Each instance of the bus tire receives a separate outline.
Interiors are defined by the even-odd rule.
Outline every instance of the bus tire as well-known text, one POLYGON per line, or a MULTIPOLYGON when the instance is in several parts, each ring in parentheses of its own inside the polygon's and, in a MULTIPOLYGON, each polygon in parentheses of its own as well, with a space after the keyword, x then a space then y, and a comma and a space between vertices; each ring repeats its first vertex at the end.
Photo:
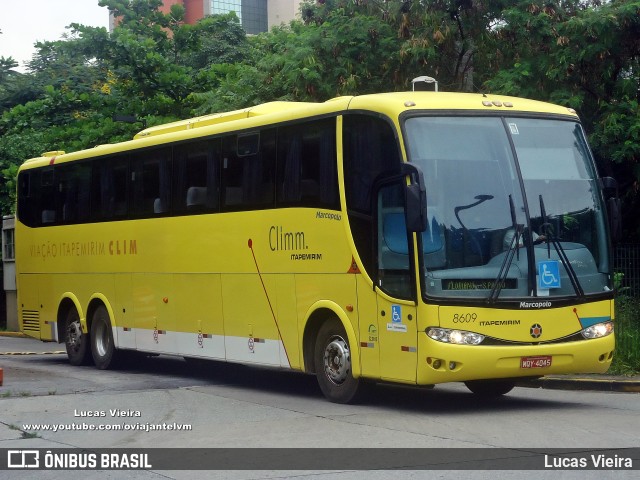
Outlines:
POLYGON ((484 398, 495 398, 509 393, 515 386, 515 382, 510 380, 477 380, 473 381, 469 381, 465 382, 466 387, 472 392, 478 396, 484 398))
POLYGON ((104 305, 99 305, 93 313, 91 328, 91 351, 96 367, 103 370, 113 368, 117 366, 118 352, 115 346, 109 315, 104 305))
POLYGON ((91 352, 89 346, 89 335, 84 333, 82 329, 78 313, 75 308, 70 308, 67 314, 64 329, 64 340, 67 353, 70 364, 75 366, 88 365, 91 360, 91 352))
POLYGON ((364 379, 354 379, 352 374, 351 351, 346 333, 341 323, 335 318, 324 323, 319 330, 315 346, 314 361, 317 379, 322 392, 329 401, 336 403, 353 403, 361 399, 364 389, 364 379))

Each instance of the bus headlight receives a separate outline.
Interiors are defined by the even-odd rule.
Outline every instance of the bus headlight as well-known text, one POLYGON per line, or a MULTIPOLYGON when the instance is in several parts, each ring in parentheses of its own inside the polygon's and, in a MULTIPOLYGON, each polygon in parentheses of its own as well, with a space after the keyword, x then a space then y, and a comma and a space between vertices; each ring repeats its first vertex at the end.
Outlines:
POLYGON ((459 330, 444 329, 444 328, 429 327, 425 330, 428 336, 434 340, 445 343, 471 345, 479 345, 484 340, 485 336, 477 333, 459 330))
POLYGON ((587 339, 592 339, 604 337, 610 335, 614 330, 614 326, 613 322, 606 322, 593 325, 582 330, 582 335, 587 339))

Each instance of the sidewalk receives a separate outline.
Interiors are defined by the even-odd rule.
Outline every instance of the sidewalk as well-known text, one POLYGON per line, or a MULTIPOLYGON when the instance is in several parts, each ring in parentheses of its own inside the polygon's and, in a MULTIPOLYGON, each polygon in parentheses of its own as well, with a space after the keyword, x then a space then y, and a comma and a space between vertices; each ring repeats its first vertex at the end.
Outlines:
POLYGON ((630 376, 618 376, 603 374, 577 374, 575 375, 550 375, 534 380, 527 380, 518 383, 518 386, 533 388, 558 389, 561 390, 579 390, 604 391, 630 393, 640 393, 640 375, 630 376))
MULTIPOLYGON (((640 393, 640 375, 627 377, 602 374, 580 374, 576 375, 549 375, 539 379, 518 381, 518 386, 530 388, 538 388, 568 390, 582 390, 636 393, 640 393)), ((18 332, 0 332, 0 359, 5 355, 65 354, 65 345, 49 342, 43 342, 25 336, 18 332)))
POLYGON ((14 332, 0 331, 0 359, 5 355, 30 355, 41 354, 66 353, 65 345, 52 342, 43 342, 26 336, 19 332, 14 332))

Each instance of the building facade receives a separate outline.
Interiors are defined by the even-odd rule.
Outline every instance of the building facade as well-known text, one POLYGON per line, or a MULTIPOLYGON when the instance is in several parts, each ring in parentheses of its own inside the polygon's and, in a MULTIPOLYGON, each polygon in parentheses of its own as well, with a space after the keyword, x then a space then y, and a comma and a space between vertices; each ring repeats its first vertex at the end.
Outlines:
POLYGON ((0 293, 0 305, 6 305, 5 310, 0 312, 0 324, 6 327, 7 331, 19 331, 17 299, 16 273, 15 258, 15 218, 13 215, 3 216, 2 227, 2 267, 3 289, 0 293))
MULTIPOLYGON (((161 11, 168 13, 173 5, 182 5, 185 9, 185 22, 192 25, 205 16, 215 14, 226 14, 233 11, 240 20, 242 26, 248 34, 256 34, 268 31, 274 26, 289 22, 298 16, 301 0, 164 0, 161 11)), ((112 17, 110 24, 112 29, 115 24, 112 17)))

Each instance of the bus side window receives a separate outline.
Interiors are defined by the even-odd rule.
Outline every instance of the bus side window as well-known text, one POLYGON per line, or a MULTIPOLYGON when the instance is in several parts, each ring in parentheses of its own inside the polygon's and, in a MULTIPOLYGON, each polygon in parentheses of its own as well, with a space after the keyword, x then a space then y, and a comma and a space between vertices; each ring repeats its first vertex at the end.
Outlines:
POLYGON ((95 160, 93 165, 92 180, 92 199, 91 203, 92 217, 97 220, 105 220, 125 218, 128 213, 128 198, 129 170, 128 159, 125 157, 108 157, 95 160))
POLYGON ((171 183, 170 178, 170 149, 164 148, 138 153, 133 159, 131 176, 132 192, 133 214, 137 216, 143 216, 163 214, 168 212, 170 208, 171 183))
POLYGON ((58 188, 56 193, 58 197, 57 204, 61 206, 60 219, 62 223, 77 223, 89 220, 90 216, 90 204, 91 164, 87 162, 82 163, 72 163, 60 166, 56 169, 56 175, 58 188))
POLYGON ((335 118, 306 122, 306 123, 289 127, 280 128, 278 132, 278 161, 277 198, 278 206, 301 206, 317 208, 339 209, 339 204, 335 136, 335 118))
POLYGON ((378 117, 359 114, 350 114, 343 117, 343 149, 345 189, 351 231, 360 257, 366 269, 372 277, 375 270, 375 256, 373 241, 373 230, 372 193, 375 179, 382 174, 392 174, 400 171, 400 151, 394 130, 390 123, 378 117))
POLYGON ((384 291, 398 298, 412 298, 412 286, 410 270, 410 257, 409 238, 406 225, 404 206, 404 185, 398 182, 382 187, 378 193, 377 204, 378 246, 377 250, 378 284, 384 291))
POLYGON ((58 213, 59 208, 57 204, 56 192, 55 173, 53 167, 46 167, 40 171, 40 185, 39 187, 41 216, 39 221, 43 224, 53 224, 59 221, 60 217, 58 213))
POLYGON ((174 147, 174 177, 175 181, 174 188, 174 206, 176 211, 193 213, 217 211, 219 206, 219 167, 220 155, 219 140, 205 141, 174 147))
POLYGON ((239 210, 253 208, 274 208, 275 156, 275 128, 247 134, 235 135, 222 138, 222 169, 223 207, 225 211, 239 210))
POLYGON ((38 202, 35 186, 38 182, 39 170, 21 171, 18 177, 18 217, 23 224, 32 227, 36 226, 42 221, 37 217, 41 214, 38 202))

